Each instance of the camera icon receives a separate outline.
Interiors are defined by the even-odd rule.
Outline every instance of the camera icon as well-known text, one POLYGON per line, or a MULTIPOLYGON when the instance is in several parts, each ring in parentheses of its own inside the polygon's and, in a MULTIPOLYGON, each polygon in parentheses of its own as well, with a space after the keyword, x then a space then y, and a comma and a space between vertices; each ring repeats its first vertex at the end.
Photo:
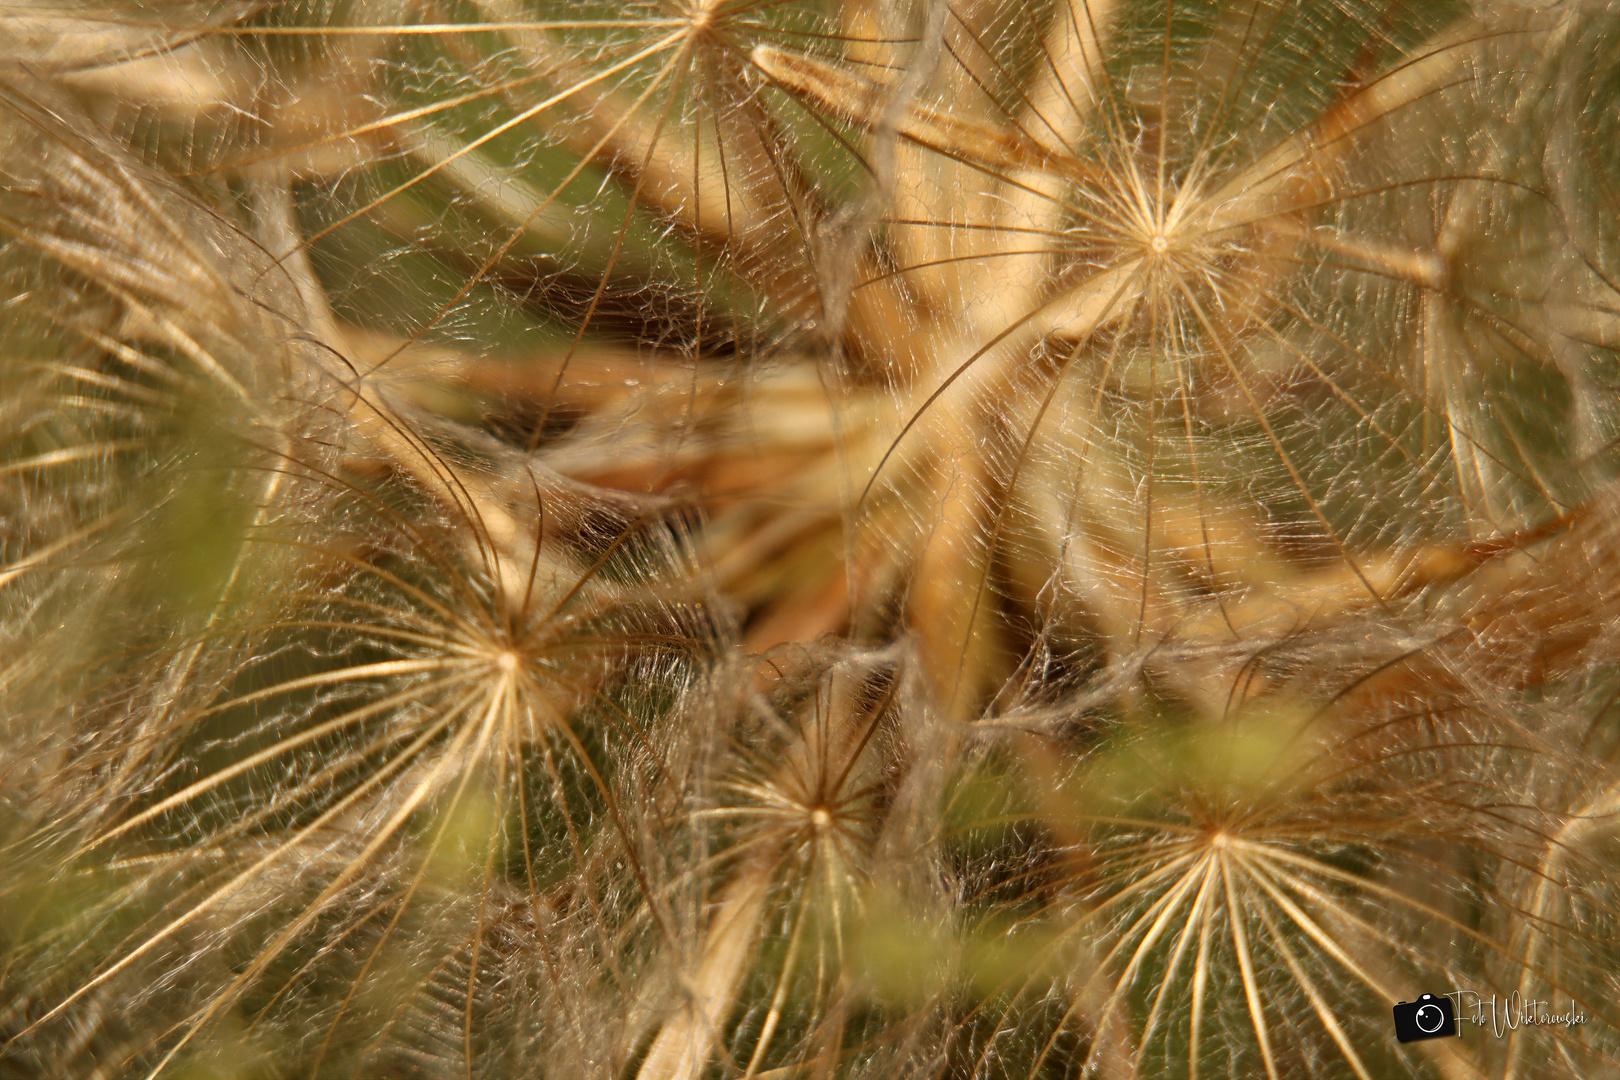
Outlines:
POLYGON ((1457 1035, 1458 1031, 1452 1001, 1449 997, 1433 995, 1426 993, 1413 1002, 1402 1001, 1392 1008, 1397 1041, 1402 1043, 1457 1035))

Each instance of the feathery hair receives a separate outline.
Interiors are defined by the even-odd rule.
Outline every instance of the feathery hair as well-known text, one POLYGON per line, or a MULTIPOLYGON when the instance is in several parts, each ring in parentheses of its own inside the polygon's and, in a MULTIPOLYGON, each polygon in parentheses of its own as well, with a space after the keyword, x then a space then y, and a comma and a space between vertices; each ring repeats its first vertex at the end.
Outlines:
POLYGON ((629 0, 378 0, 365 4, 28 0, 0 10, 0 823, 0 1071, 23 1077, 380 1076, 1079 1078, 1598 1076, 1620 1058, 1620 833, 1620 457, 1615 6, 1597 1, 1237 0, 629 0), (1388 1009, 1423 992, 1456 994, 1465 1037, 1397 1044, 1388 1009), (1531 1020, 1498 1032, 1493 1008, 1513 1000, 1531 1020))

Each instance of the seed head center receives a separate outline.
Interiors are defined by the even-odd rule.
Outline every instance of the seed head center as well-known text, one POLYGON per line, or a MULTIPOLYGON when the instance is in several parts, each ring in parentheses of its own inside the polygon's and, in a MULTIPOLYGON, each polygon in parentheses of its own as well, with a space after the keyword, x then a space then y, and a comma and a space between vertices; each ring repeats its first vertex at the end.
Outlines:
POLYGON ((1211 847, 1217 851, 1223 851, 1230 845, 1230 839, 1224 831, 1216 831, 1211 835, 1210 840, 1211 847))
POLYGON ((1170 245, 1169 237, 1162 233, 1157 233, 1152 236, 1149 241, 1149 247, 1152 252, 1157 255, 1163 255, 1168 252, 1170 245))
POLYGON ((817 829, 823 829, 831 824, 831 816, 827 809, 823 807, 815 807, 808 816, 813 827, 817 829))
POLYGON ((716 9, 719 5, 719 0, 698 0, 693 5, 691 13, 692 17, 690 31, 691 36, 696 37, 703 35, 708 31, 716 20, 716 9))
POLYGON ((504 674, 513 674, 519 669, 521 662, 520 658, 515 651, 509 649, 501 652, 496 659, 496 665, 504 674))

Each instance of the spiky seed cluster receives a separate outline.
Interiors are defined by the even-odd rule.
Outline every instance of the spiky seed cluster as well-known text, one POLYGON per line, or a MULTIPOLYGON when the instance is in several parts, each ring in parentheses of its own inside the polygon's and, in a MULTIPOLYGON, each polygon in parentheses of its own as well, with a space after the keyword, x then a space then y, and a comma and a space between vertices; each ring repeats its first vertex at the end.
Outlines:
POLYGON ((757 1076, 1598 1076, 1616 1065, 1617 568, 1613 80, 1604 66, 1620 22, 1605 4, 1078 0, 1045 3, 472 3, 19 7, 0 21, 0 710, 0 1070, 21 1075, 757 1076), (1586 1022, 1399 1046, 1384 1023, 1393 1001, 1451 988, 1536 1002, 1586 1022))

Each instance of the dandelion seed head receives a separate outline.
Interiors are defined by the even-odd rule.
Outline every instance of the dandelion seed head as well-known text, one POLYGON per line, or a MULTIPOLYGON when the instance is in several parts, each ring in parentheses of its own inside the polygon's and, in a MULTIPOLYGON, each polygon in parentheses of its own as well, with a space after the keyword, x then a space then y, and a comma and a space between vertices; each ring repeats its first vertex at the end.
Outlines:
POLYGON ((925 4, 473 0, 420 12, 383 5, 223 5, 97 14, 47 0, 0 16, 23 61, 0 79, 0 376, 0 861, 0 1073, 177 1077, 237 1064, 275 1075, 871 1076, 1003 1080, 1048 1076, 1386 1076, 1453 1067, 1390 1043, 1386 1004, 1419 983, 1583 999, 1600 1023, 1459 1050, 1470 1076, 1606 1075, 1614 1064, 1617 754, 1616 274, 1614 5, 1277 0, 925 4))

